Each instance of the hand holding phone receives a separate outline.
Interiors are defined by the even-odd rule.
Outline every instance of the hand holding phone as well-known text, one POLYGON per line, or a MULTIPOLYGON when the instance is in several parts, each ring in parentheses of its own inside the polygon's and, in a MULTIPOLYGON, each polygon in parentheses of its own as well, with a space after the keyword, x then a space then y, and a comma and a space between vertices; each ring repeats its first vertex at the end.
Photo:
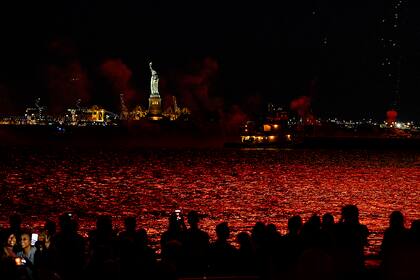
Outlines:
POLYGON ((175 213, 176 218, 177 220, 181 220, 181 210, 178 209, 174 211, 175 213))
POLYGON ((25 264, 26 264, 26 260, 25 259, 20 257, 16 257, 15 260, 15 262, 17 266, 21 266, 25 264))

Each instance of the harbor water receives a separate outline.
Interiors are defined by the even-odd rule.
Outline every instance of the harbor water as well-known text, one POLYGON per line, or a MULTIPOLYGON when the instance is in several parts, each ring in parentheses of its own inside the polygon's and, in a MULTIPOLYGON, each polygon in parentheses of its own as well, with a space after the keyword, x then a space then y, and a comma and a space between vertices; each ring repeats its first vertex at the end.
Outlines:
POLYGON ((234 236, 241 231, 249 231, 257 221, 275 224, 282 234, 286 233, 287 219, 294 215, 302 215, 304 222, 313 214, 322 215, 329 212, 339 221, 341 206, 354 203, 360 209, 360 221, 368 226, 370 233, 367 253, 377 254, 390 213, 394 210, 401 210, 406 215, 406 225, 410 226, 412 220, 420 218, 420 151, 378 150, 287 149, 109 149, 42 148, 4 147, 0 149, 0 225, 7 226, 8 216, 16 212, 22 214, 24 225, 38 231, 47 217, 57 220, 58 215, 66 211, 73 212, 79 223, 79 231, 86 236, 88 231, 94 228, 97 215, 112 215, 116 230, 122 229, 124 216, 135 215, 139 225, 147 230, 152 244, 158 251, 160 234, 166 229, 169 214, 178 208, 184 214, 193 209, 203 214, 201 225, 214 238, 216 224, 227 220, 234 236))

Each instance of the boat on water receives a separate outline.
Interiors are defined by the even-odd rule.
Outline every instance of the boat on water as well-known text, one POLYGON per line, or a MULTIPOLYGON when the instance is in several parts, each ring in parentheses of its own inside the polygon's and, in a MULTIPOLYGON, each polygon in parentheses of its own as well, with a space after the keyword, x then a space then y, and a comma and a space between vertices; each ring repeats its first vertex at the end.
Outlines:
POLYGON ((340 137, 336 136, 319 136, 315 135, 309 136, 299 136, 291 134, 287 134, 282 138, 278 136, 281 140, 270 140, 270 136, 258 136, 257 141, 252 140, 247 142, 238 141, 236 142, 229 142, 225 143, 225 147, 230 148, 321 148, 325 149, 332 148, 359 148, 380 149, 384 148, 407 149, 420 149, 420 137, 405 138, 401 137, 400 138, 378 137, 348 137, 344 136, 340 137))
POLYGON ((225 147, 252 148, 271 148, 275 147, 280 148, 375 148, 420 149, 420 132, 417 130, 405 130, 394 127, 369 127, 354 129, 321 125, 304 127, 300 126, 289 127, 285 122, 272 119, 257 125, 253 122, 247 122, 243 127, 237 141, 225 143, 225 147))

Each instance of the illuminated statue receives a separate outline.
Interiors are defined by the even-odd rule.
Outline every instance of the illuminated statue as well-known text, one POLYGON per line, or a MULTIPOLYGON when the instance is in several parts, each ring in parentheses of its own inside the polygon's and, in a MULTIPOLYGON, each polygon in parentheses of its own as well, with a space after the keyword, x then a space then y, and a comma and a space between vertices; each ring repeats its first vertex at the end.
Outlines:
POLYGON ((151 82, 150 80, 151 87, 150 85, 151 91, 151 95, 159 95, 158 87, 159 79, 159 78, 156 71, 152 68, 152 62, 150 62, 149 65, 151 72, 151 82))
POLYGON ((161 116, 162 112, 161 103, 161 99, 159 94, 158 87, 159 78, 156 71, 152 68, 152 62, 150 62, 149 65, 151 72, 151 79, 150 83, 151 93, 149 99, 149 107, 148 114, 152 120, 158 120, 162 118, 161 116))

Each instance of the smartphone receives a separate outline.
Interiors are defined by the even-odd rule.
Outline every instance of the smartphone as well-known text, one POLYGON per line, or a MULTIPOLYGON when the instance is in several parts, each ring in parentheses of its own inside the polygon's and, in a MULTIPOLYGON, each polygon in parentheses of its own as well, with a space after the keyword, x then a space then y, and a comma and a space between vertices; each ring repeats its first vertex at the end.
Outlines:
POLYGON ((181 210, 178 209, 174 211, 176 216, 176 219, 179 220, 181 219, 181 210))
POLYGON ((32 233, 31 238, 31 245, 34 246, 36 242, 37 240, 38 242, 38 234, 36 233, 32 233))

